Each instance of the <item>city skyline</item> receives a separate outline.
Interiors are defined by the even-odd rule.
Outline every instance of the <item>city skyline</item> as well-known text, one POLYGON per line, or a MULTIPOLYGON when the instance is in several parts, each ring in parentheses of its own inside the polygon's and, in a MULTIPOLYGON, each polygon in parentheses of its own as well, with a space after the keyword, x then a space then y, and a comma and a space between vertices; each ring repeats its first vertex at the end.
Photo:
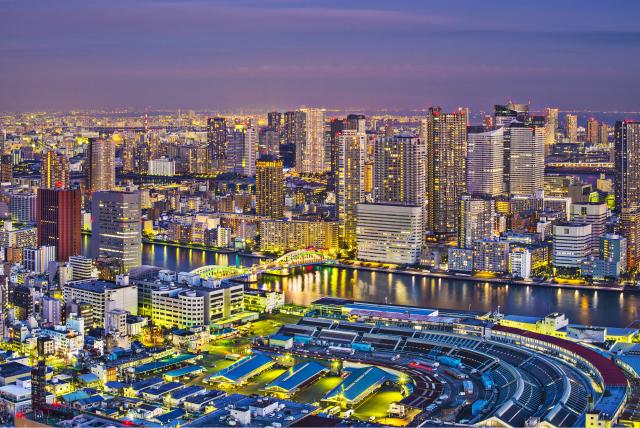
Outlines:
POLYGON ((51 5, 46 2, 4 2, 6 25, 1 28, 3 61, 9 65, 1 82, 4 95, 0 110, 15 111, 153 106, 157 108, 261 108, 308 105, 349 108, 418 108, 439 104, 450 110, 460 105, 486 110, 503 99, 531 100, 541 107, 552 105, 562 109, 636 110, 635 59, 640 37, 632 17, 639 6, 631 1, 613 8, 604 2, 581 2, 579 8, 570 3, 545 2, 506 8, 495 2, 464 2, 456 9, 430 2, 303 2, 291 1, 268 2, 232 2, 110 2, 108 9, 104 4, 69 1, 51 5), (616 61, 621 54, 627 61, 616 61))

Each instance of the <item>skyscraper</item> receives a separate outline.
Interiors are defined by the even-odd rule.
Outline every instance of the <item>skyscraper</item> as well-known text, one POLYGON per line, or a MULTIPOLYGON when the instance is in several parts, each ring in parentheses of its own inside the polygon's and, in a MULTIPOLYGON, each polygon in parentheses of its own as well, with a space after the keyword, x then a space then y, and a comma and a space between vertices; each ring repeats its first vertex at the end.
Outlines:
POLYGON ((567 114, 565 117, 565 137, 569 139, 569 142, 577 142, 577 127, 578 129, 577 120, 577 115, 567 114))
POLYGON ((38 189, 37 198, 37 236, 38 246, 56 246, 56 261, 65 262, 72 256, 81 254, 81 209, 82 197, 80 189, 56 189, 38 189))
POLYGON ((512 123, 510 127, 510 152, 509 163, 510 175, 508 185, 509 192, 513 195, 533 195, 544 190, 544 160, 545 128, 530 127, 520 123, 512 123))
POLYGON ((463 194, 460 199, 460 206, 458 222, 458 246, 461 248, 473 249, 475 241, 488 239, 494 236, 496 216, 494 199, 489 194, 463 194))
POLYGON ((503 180, 504 160, 503 156, 504 146, 504 128, 497 128, 490 129, 480 126, 470 126, 468 132, 467 175, 466 180, 468 193, 480 193, 495 196, 500 195, 503 190, 503 180))
POLYGON ((284 182, 283 161, 274 157, 264 157, 256 161, 256 214, 262 216, 268 216, 272 218, 282 218, 284 215, 284 182))
POLYGON ((4 154, 0 158, 0 182, 11 182, 13 177, 13 165, 12 156, 4 154))
POLYGON ((624 208, 640 208, 640 122, 627 120, 616 122, 615 127, 615 201, 616 209, 620 210, 624 208))
POLYGON ((555 135, 558 128, 558 108, 546 108, 545 111, 546 122, 545 127, 545 146, 547 149, 546 153, 550 153, 550 147, 556 143, 555 139, 555 135))
POLYGON ((504 138, 503 153, 503 189, 508 191, 508 185, 510 178, 510 155, 511 137, 510 135, 511 123, 526 123, 529 119, 529 109, 527 104, 515 103, 510 102, 505 105, 495 105, 494 109, 495 127, 504 127, 503 140, 504 138))
POLYGON ((209 147, 209 153, 211 165, 211 172, 218 173, 222 173, 226 172, 227 168, 226 162, 227 158, 227 130, 226 119, 223 117, 214 117, 207 120, 207 139, 209 147))
POLYGON ((255 128, 251 126, 236 125, 232 131, 228 135, 226 140, 228 145, 227 148, 226 162, 227 172, 232 172, 247 176, 251 176, 255 175, 255 163, 256 149, 258 137, 255 128))
POLYGON ((354 130, 344 130, 338 137, 338 166, 336 188, 338 218, 340 223, 342 244, 348 247, 355 246, 357 218, 356 210, 357 204, 364 202, 364 173, 366 134, 362 131, 354 130))
POLYGON ((91 244, 93 257, 107 257, 114 258, 120 262, 124 272, 141 265, 141 225, 140 221, 141 213, 139 192, 126 192, 108 191, 94 193, 92 201, 92 231, 91 244))
POLYGON ((284 121, 283 120, 283 114, 280 112, 274 111, 272 112, 268 112, 268 128, 269 128, 275 131, 280 132, 282 129, 284 121))
POLYGON ((452 235, 456 233, 460 196, 466 192, 467 121, 464 110, 452 113, 443 113, 441 107, 432 107, 426 120, 422 122, 421 137, 426 141, 427 177, 427 184, 426 188, 428 213, 427 220, 427 228, 437 235, 452 235))
POLYGON ((98 139, 91 139, 89 143, 89 156, 88 160, 89 168, 89 188, 91 192, 113 190, 115 187, 115 145, 112 140, 98 139))
POLYGON ((43 157, 40 168, 41 179, 40 184, 40 188, 66 188, 70 185, 69 176, 69 170, 70 168, 68 159, 64 155, 58 154, 53 151, 48 151, 43 157))
POLYGON ((586 142, 594 145, 599 144, 599 122, 595 118, 591 117, 587 120, 586 136, 585 137, 586 142))
POLYGON ((325 155, 324 114, 324 109, 310 108, 301 108, 295 113, 301 113, 301 115, 296 114, 296 167, 300 173, 307 174, 317 174, 326 172, 329 167, 329 160, 325 155))
POLYGON ((393 137, 382 137, 377 140, 374 147, 373 198, 375 202, 386 203, 396 203, 423 207, 425 199, 425 175, 424 146, 419 139, 413 136, 400 135, 393 137))

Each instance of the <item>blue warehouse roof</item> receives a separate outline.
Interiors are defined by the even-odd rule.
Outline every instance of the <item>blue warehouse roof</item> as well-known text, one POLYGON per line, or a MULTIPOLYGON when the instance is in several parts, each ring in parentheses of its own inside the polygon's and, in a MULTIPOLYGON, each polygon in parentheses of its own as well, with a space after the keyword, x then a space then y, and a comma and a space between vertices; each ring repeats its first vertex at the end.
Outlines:
POLYGON ((272 382, 266 386, 265 390, 278 390, 290 393, 295 392, 300 386, 323 373, 328 371, 328 368, 316 362, 306 362, 297 364, 277 378, 272 382))
POLYGON ((343 400, 348 403, 358 403, 372 388, 376 388, 382 385, 385 381, 395 379, 395 377, 384 370, 374 366, 352 369, 350 374, 337 386, 324 396, 324 400, 333 401, 338 401, 343 400))
POLYGON ((248 378, 254 373, 266 367, 266 366, 274 364, 274 361, 269 357, 263 354, 257 353, 237 361, 233 364, 215 373, 208 378, 208 380, 217 380, 237 383, 238 382, 242 382, 248 378))

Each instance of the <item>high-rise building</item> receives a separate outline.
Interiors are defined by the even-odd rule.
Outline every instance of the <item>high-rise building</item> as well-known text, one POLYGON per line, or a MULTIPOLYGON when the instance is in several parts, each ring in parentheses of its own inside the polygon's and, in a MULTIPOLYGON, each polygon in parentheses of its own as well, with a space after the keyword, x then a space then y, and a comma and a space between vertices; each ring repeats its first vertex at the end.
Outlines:
POLYGON ((426 180, 427 206, 428 210, 427 221, 427 228, 437 235, 452 235, 456 234, 460 195, 466 192, 467 122, 464 110, 452 113, 444 113, 440 107, 432 107, 426 120, 422 120, 421 137, 426 144, 426 155, 427 165, 426 180))
POLYGON ((627 242, 627 270, 632 270, 640 267, 640 209, 633 207, 622 207, 620 214, 620 234, 626 238, 627 242))
POLYGON ((640 121, 632 121, 626 120, 616 122, 615 127, 615 205, 617 210, 621 210, 625 208, 640 208, 640 121))
POLYGON ((13 193, 10 197, 10 207, 11 218, 22 223, 35 223, 37 218, 37 195, 34 193, 13 193))
POLYGON ((502 195, 503 185, 504 160, 503 156, 504 144, 503 138, 504 132, 504 128, 500 128, 488 129, 484 127, 473 126, 468 128, 467 178, 466 176, 467 190, 470 193, 481 193, 493 196, 502 195))
POLYGON ((81 254, 81 212, 82 196, 79 189, 38 189, 37 198, 37 238, 38 246, 56 246, 56 261, 65 262, 72 256, 81 254))
POLYGON ((490 195, 484 194, 463 194, 460 199, 460 203, 458 233, 458 247, 472 249, 476 241, 495 237, 496 223, 495 201, 490 195))
POLYGON ((13 163, 11 155, 2 155, 0 158, 0 182, 5 183, 11 182, 13 177, 13 163))
POLYGON ((281 112, 274 111, 272 112, 268 112, 267 116, 268 122, 267 120, 268 128, 278 132, 282 130, 284 123, 284 118, 281 112))
POLYGON ((70 185, 69 176, 69 162, 66 156, 56 153, 52 151, 48 151, 43 157, 40 168, 41 179, 40 184, 40 188, 66 188, 70 185))
POLYGON ((247 176, 251 176, 255 175, 255 161, 257 141, 257 134, 254 126, 248 126, 236 125, 232 131, 228 134, 227 139, 228 144, 227 151, 227 172, 232 172, 247 176))
POLYGON ((88 158, 89 172, 89 188, 91 192, 113 190, 115 187, 115 144, 112 140, 98 139, 91 139, 89 143, 89 154, 88 158))
POLYGON ((386 263, 407 264, 414 264, 419 263, 423 238, 422 228, 423 222, 423 207, 392 204, 357 204, 357 225, 356 234, 358 258, 362 260, 386 263))
POLYGON ((366 136, 365 132, 355 129, 353 130, 344 130, 338 137, 338 164, 336 190, 338 217, 341 229, 341 241, 344 246, 351 247, 355 245, 356 236, 357 214, 356 210, 357 204, 364 202, 364 171, 366 136))
POLYGON ((586 260, 591 254, 592 242, 592 229, 590 224, 570 222, 561 222, 553 226, 553 264, 555 267, 578 268, 582 261, 586 260))
POLYGON ((209 148, 209 154, 211 165, 211 172, 218 173, 222 173, 226 172, 227 168, 226 162, 227 158, 227 130, 226 119, 223 117, 214 117, 207 120, 207 137, 209 148))
POLYGON ((23 266, 28 270, 35 273, 42 274, 48 271, 49 261, 56 261, 56 250, 54 246, 43 246, 39 248, 23 248, 23 266))
POLYGON ((545 129, 540 127, 526 126, 520 123, 512 123, 509 130, 510 138, 509 175, 508 188, 510 193, 514 195, 533 195, 544 190, 544 157, 545 129))
POLYGON ((375 202, 386 203, 394 203, 419 206, 424 206, 425 196, 425 175, 424 146, 418 137, 403 135, 399 135, 392 137, 381 137, 376 140, 374 147, 373 198, 375 202))
POLYGON ((585 203, 575 203, 571 205, 570 220, 576 222, 588 224, 592 225, 592 242, 591 246, 593 255, 597 256, 599 251, 599 242, 601 237, 605 235, 608 211, 606 203, 590 202, 585 203))
POLYGON ((504 143, 503 150, 503 189, 508 191, 508 185, 510 178, 510 143, 511 139, 510 135, 511 123, 527 123, 529 120, 529 108, 527 104, 515 103, 510 102, 505 105, 494 105, 494 111, 495 127, 504 127, 503 139, 504 143))
POLYGON ((556 133, 558 128, 558 108, 546 108, 545 111, 546 122, 545 123, 545 147, 547 148, 546 153, 550 153, 550 147, 556 143, 555 138, 556 133))
POLYGON ((274 157, 264 157, 256 161, 256 214, 262 216, 268 216, 272 218, 282 218, 284 215, 284 182, 283 161, 274 157))
POLYGON ((299 172, 306 174, 317 174, 326 172, 329 168, 329 160, 325 155, 324 114, 324 109, 312 108, 301 108, 296 113, 295 128, 296 126, 296 167, 299 172))
POLYGON ((578 133, 577 132, 578 128, 577 121, 577 115, 571 114, 567 114, 565 117, 565 136, 569 141, 574 143, 577 142, 577 137, 578 133))
POLYGON ((599 144, 599 136, 600 138, 599 128, 600 124, 594 117, 590 117, 587 121, 586 134, 585 138, 586 142, 595 145, 599 144))
POLYGON ((135 142, 132 138, 126 138, 121 146, 122 168, 122 172, 129 173, 136 172, 138 163, 136 158, 136 154, 137 146, 135 142))
POLYGON ((139 192, 124 192, 110 191, 108 192, 98 192, 93 195, 92 204, 92 234, 91 241, 93 257, 107 257, 117 259, 120 263, 124 272, 141 265, 141 219, 140 196, 139 192))

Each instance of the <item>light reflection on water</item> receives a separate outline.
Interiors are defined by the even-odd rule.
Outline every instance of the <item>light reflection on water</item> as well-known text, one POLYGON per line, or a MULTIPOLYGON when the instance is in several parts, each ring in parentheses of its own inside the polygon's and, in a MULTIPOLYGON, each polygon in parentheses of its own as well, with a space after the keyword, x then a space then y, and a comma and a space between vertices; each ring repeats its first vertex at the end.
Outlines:
MULTIPOLYGON (((288 302, 307 304, 323 296, 331 296, 382 303, 386 302, 418 306, 461 310, 488 311, 498 308, 504 313, 539 316, 555 311, 566 313, 571 322, 598 325, 625 326, 640 317, 640 294, 625 294, 614 292, 563 289, 563 290, 532 286, 498 285, 460 280, 418 277, 407 275, 353 270, 329 267, 308 267, 295 270, 294 275, 287 277, 263 276, 258 286, 284 291, 288 302)), ((145 244, 143 248, 143 264, 153 265, 179 271, 188 271, 207 264, 234 265, 249 265, 256 263, 257 259, 231 254, 219 254, 214 252, 145 244)))

